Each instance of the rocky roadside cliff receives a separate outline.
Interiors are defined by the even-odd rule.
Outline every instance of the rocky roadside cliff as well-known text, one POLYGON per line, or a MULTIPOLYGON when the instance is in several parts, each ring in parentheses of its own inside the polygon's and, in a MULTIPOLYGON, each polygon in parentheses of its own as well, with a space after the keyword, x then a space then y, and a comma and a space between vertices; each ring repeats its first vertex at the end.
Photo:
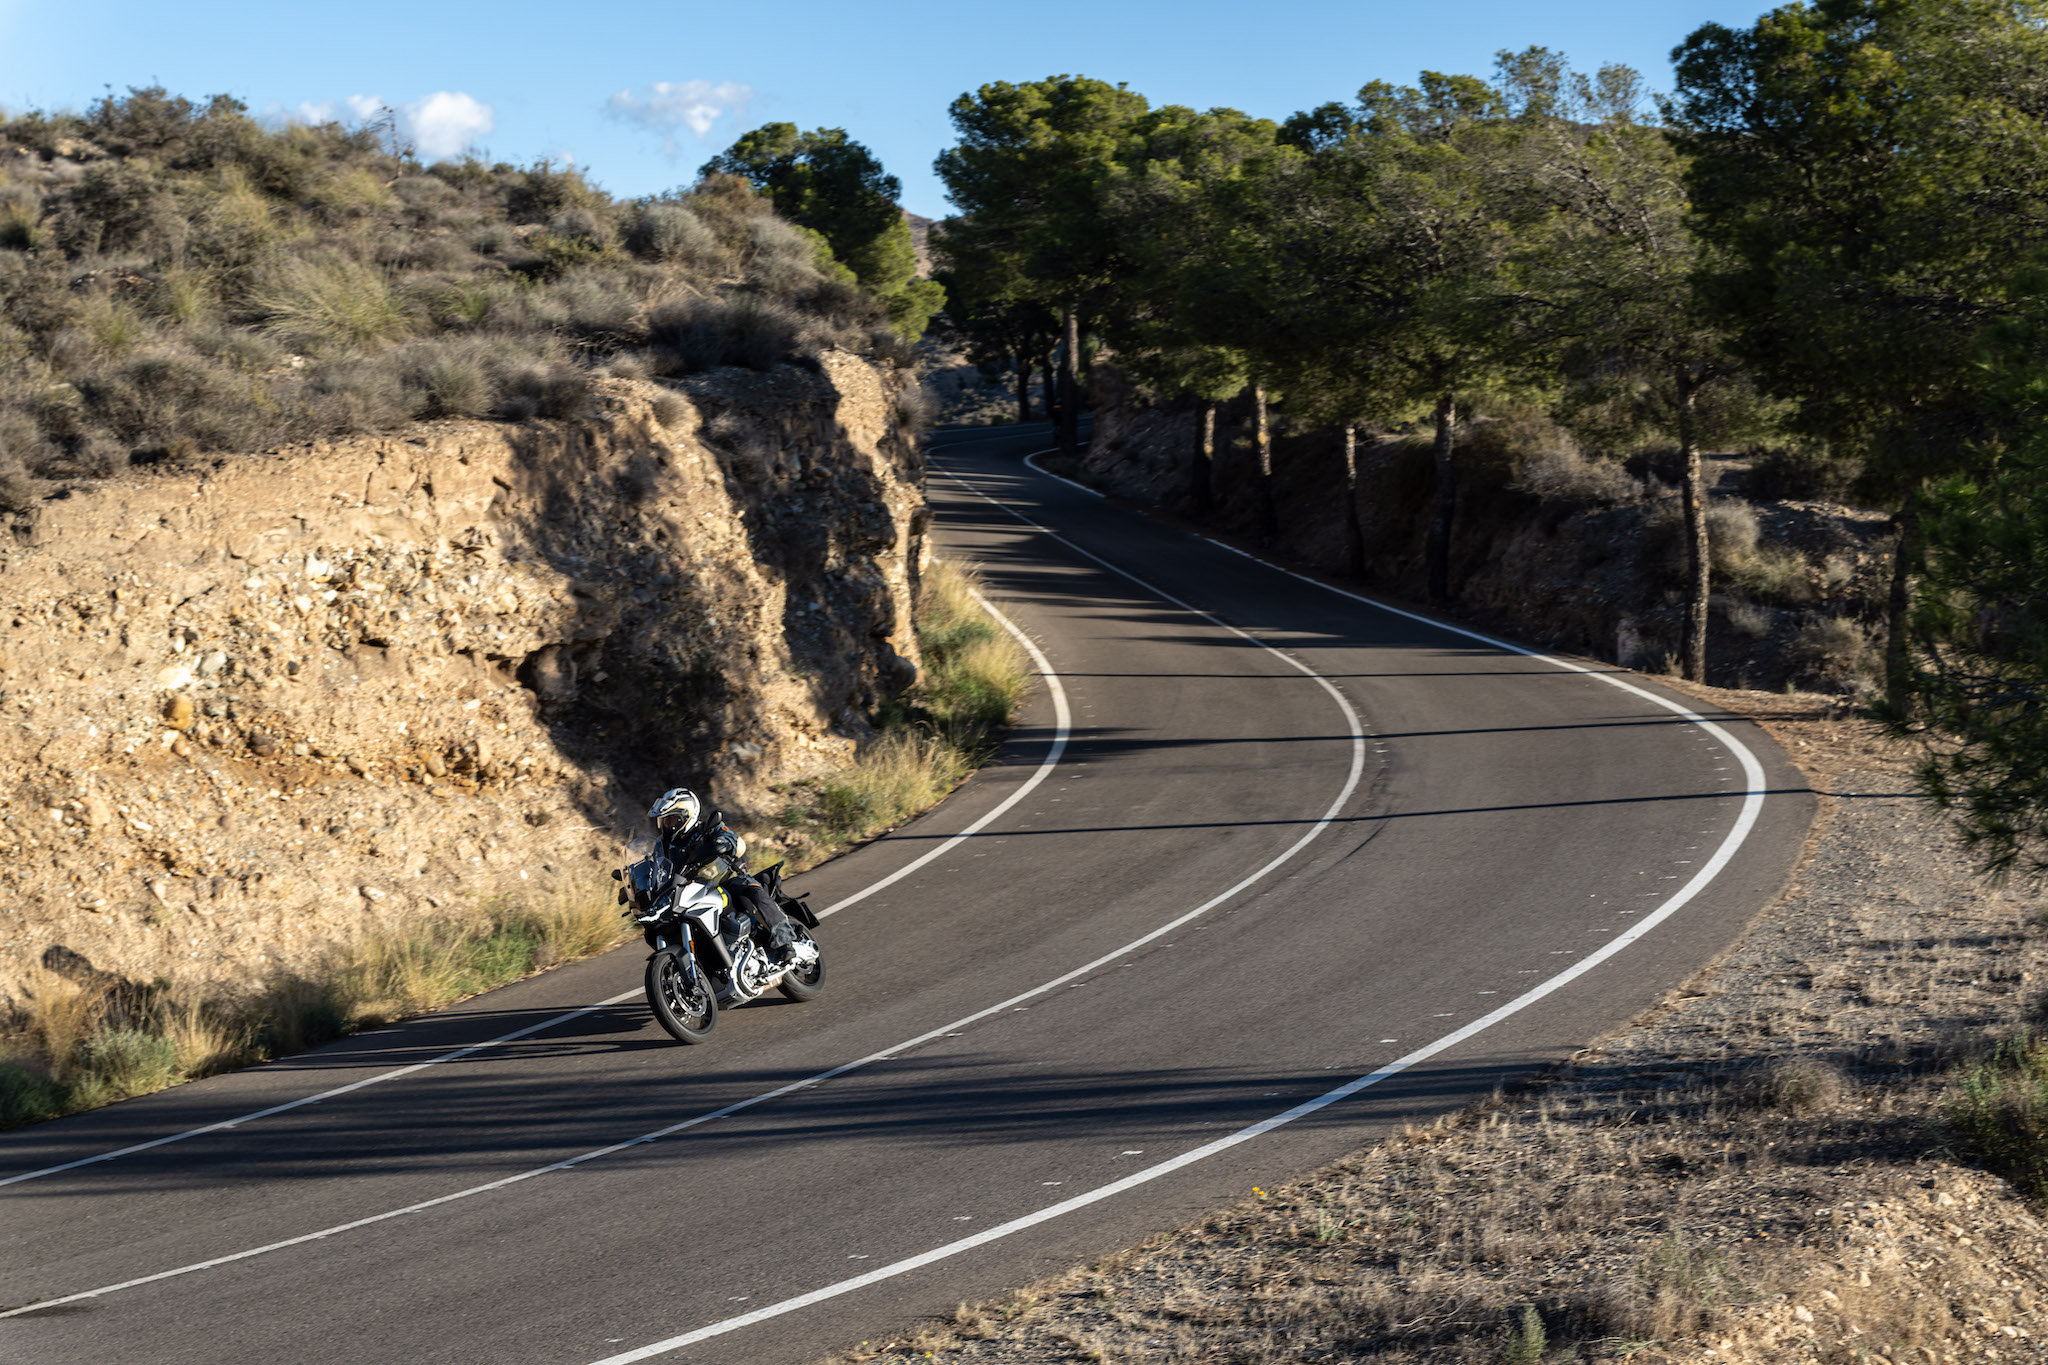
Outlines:
MULTIPOLYGON (((1530 642, 1652 671, 1668 668, 1679 652, 1684 616, 1678 471, 1655 460, 1597 461, 1555 444, 1557 432, 1486 419, 1461 427, 1457 503, 1450 558, 1454 610, 1465 620, 1530 642)), ((1718 686, 1776 691, 1790 684, 1818 691, 1853 692, 1870 685, 1878 670, 1896 532, 1885 513, 1758 491, 1747 459, 1713 459, 1716 557, 1708 679, 1718 686)), ((1190 404, 1151 405, 1107 365, 1092 380, 1099 402, 1080 472, 1103 489, 1187 517, 1196 418, 1190 404)), ((1419 602, 1425 595, 1425 542, 1434 489, 1427 432, 1405 436, 1360 431, 1356 454, 1366 588, 1419 602)), ((1277 421, 1272 464, 1281 538, 1272 551, 1325 572, 1345 574, 1349 567, 1341 436, 1335 429, 1290 430, 1277 421)), ((1255 541, 1257 499, 1248 402, 1219 409, 1211 512, 1205 524, 1255 541)))
POLYGON ((516 888, 523 878, 596 881, 661 788, 689 781, 744 819, 774 812, 780 786, 848 762, 877 699, 917 676, 910 608, 928 527, 921 456, 898 411, 899 377, 835 351, 810 368, 717 371, 674 387, 600 380, 593 414, 579 422, 438 423, 400 434, 144 471, 48 500, 0 539, 0 862, 0 1014, 28 963, 47 959, 140 980, 163 976, 230 987, 301 966, 372 918, 410 915, 516 888))

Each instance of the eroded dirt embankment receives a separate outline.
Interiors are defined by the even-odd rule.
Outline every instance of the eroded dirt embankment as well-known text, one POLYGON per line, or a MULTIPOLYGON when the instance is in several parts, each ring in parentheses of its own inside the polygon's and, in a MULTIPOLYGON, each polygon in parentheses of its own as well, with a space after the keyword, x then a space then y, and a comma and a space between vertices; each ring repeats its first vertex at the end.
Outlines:
POLYGON ((675 390, 613 379, 598 385, 597 411, 580 423, 437 423, 404 436, 339 442, 125 478, 47 502, 0 547, 0 997, 1 1010, 26 967, 59 946, 119 976, 238 984, 302 964, 373 917, 412 914, 541 875, 601 869, 631 817, 666 783, 703 783, 744 816, 778 807, 777 785, 844 765, 878 697, 916 676, 910 604, 927 525, 921 459, 899 420, 897 376, 836 352, 812 370, 720 371, 675 390))

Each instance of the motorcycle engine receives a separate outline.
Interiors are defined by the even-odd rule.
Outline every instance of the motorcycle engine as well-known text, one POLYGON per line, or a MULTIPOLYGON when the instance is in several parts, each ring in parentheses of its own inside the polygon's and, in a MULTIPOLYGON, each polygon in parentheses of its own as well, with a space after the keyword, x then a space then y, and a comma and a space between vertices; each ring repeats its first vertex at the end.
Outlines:
POLYGON ((730 978, 735 996, 741 1001, 752 1000, 760 995, 777 973, 768 955, 753 941, 751 920, 728 912, 722 924, 733 958, 730 978))

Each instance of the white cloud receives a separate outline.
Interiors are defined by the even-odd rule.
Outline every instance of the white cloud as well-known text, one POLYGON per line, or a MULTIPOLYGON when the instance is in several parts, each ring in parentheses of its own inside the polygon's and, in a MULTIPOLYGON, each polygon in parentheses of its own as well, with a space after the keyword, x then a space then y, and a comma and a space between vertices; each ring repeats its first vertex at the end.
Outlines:
MULTIPOLYGON (((494 108, 463 92, 440 91, 395 107, 398 129, 422 157, 433 160, 456 156, 495 128, 494 108)), ((335 100, 307 101, 288 111, 274 107, 268 114, 275 121, 317 124, 332 122, 365 124, 380 116, 390 106, 382 96, 358 94, 335 100)))
POLYGON ((364 122, 376 117, 386 105, 381 96, 356 94, 340 100, 312 101, 303 102, 293 111, 283 116, 290 121, 317 124, 333 122, 364 122))
POLYGON ((421 156, 430 160, 454 156, 494 130, 495 118, 493 108, 465 93, 441 91, 407 103, 400 112, 403 126, 421 156))
POLYGON ((750 86, 740 83, 695 80, 680 82, 655 82, 645 97, 624 89, 609 97, 603 109, 609 116, 663 134, 666 155, 675 157, 679 132, 686 128, 699 139, 707 135, 715 122, 724 117, 742 118, 754 92, 750 86))

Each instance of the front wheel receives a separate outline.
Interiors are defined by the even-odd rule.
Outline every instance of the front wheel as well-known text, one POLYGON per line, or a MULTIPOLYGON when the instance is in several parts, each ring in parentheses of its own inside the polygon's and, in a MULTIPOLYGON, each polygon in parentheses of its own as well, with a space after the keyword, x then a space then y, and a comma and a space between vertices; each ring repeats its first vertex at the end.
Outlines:
MULTIPOLYGON (((799 1003, 813 1000, 823 987, 825 971, 821 953, 809 967, 801 970, 793 968, 785 972, 779 986, 781 993, 791 1000, 799 1003)), ((799 930, 799 934, 802 939, 815 945, 809 934, 799 930)))
POLYGON ((708 981, 681 960, 678 948, 668 947, 657 951, 648 960, 645 979, 646 996, 656 1018, 667 1032, 679 1042, 689 1045, 706 1042, 716 1027, 718 1011, 715 996, 708 981))

